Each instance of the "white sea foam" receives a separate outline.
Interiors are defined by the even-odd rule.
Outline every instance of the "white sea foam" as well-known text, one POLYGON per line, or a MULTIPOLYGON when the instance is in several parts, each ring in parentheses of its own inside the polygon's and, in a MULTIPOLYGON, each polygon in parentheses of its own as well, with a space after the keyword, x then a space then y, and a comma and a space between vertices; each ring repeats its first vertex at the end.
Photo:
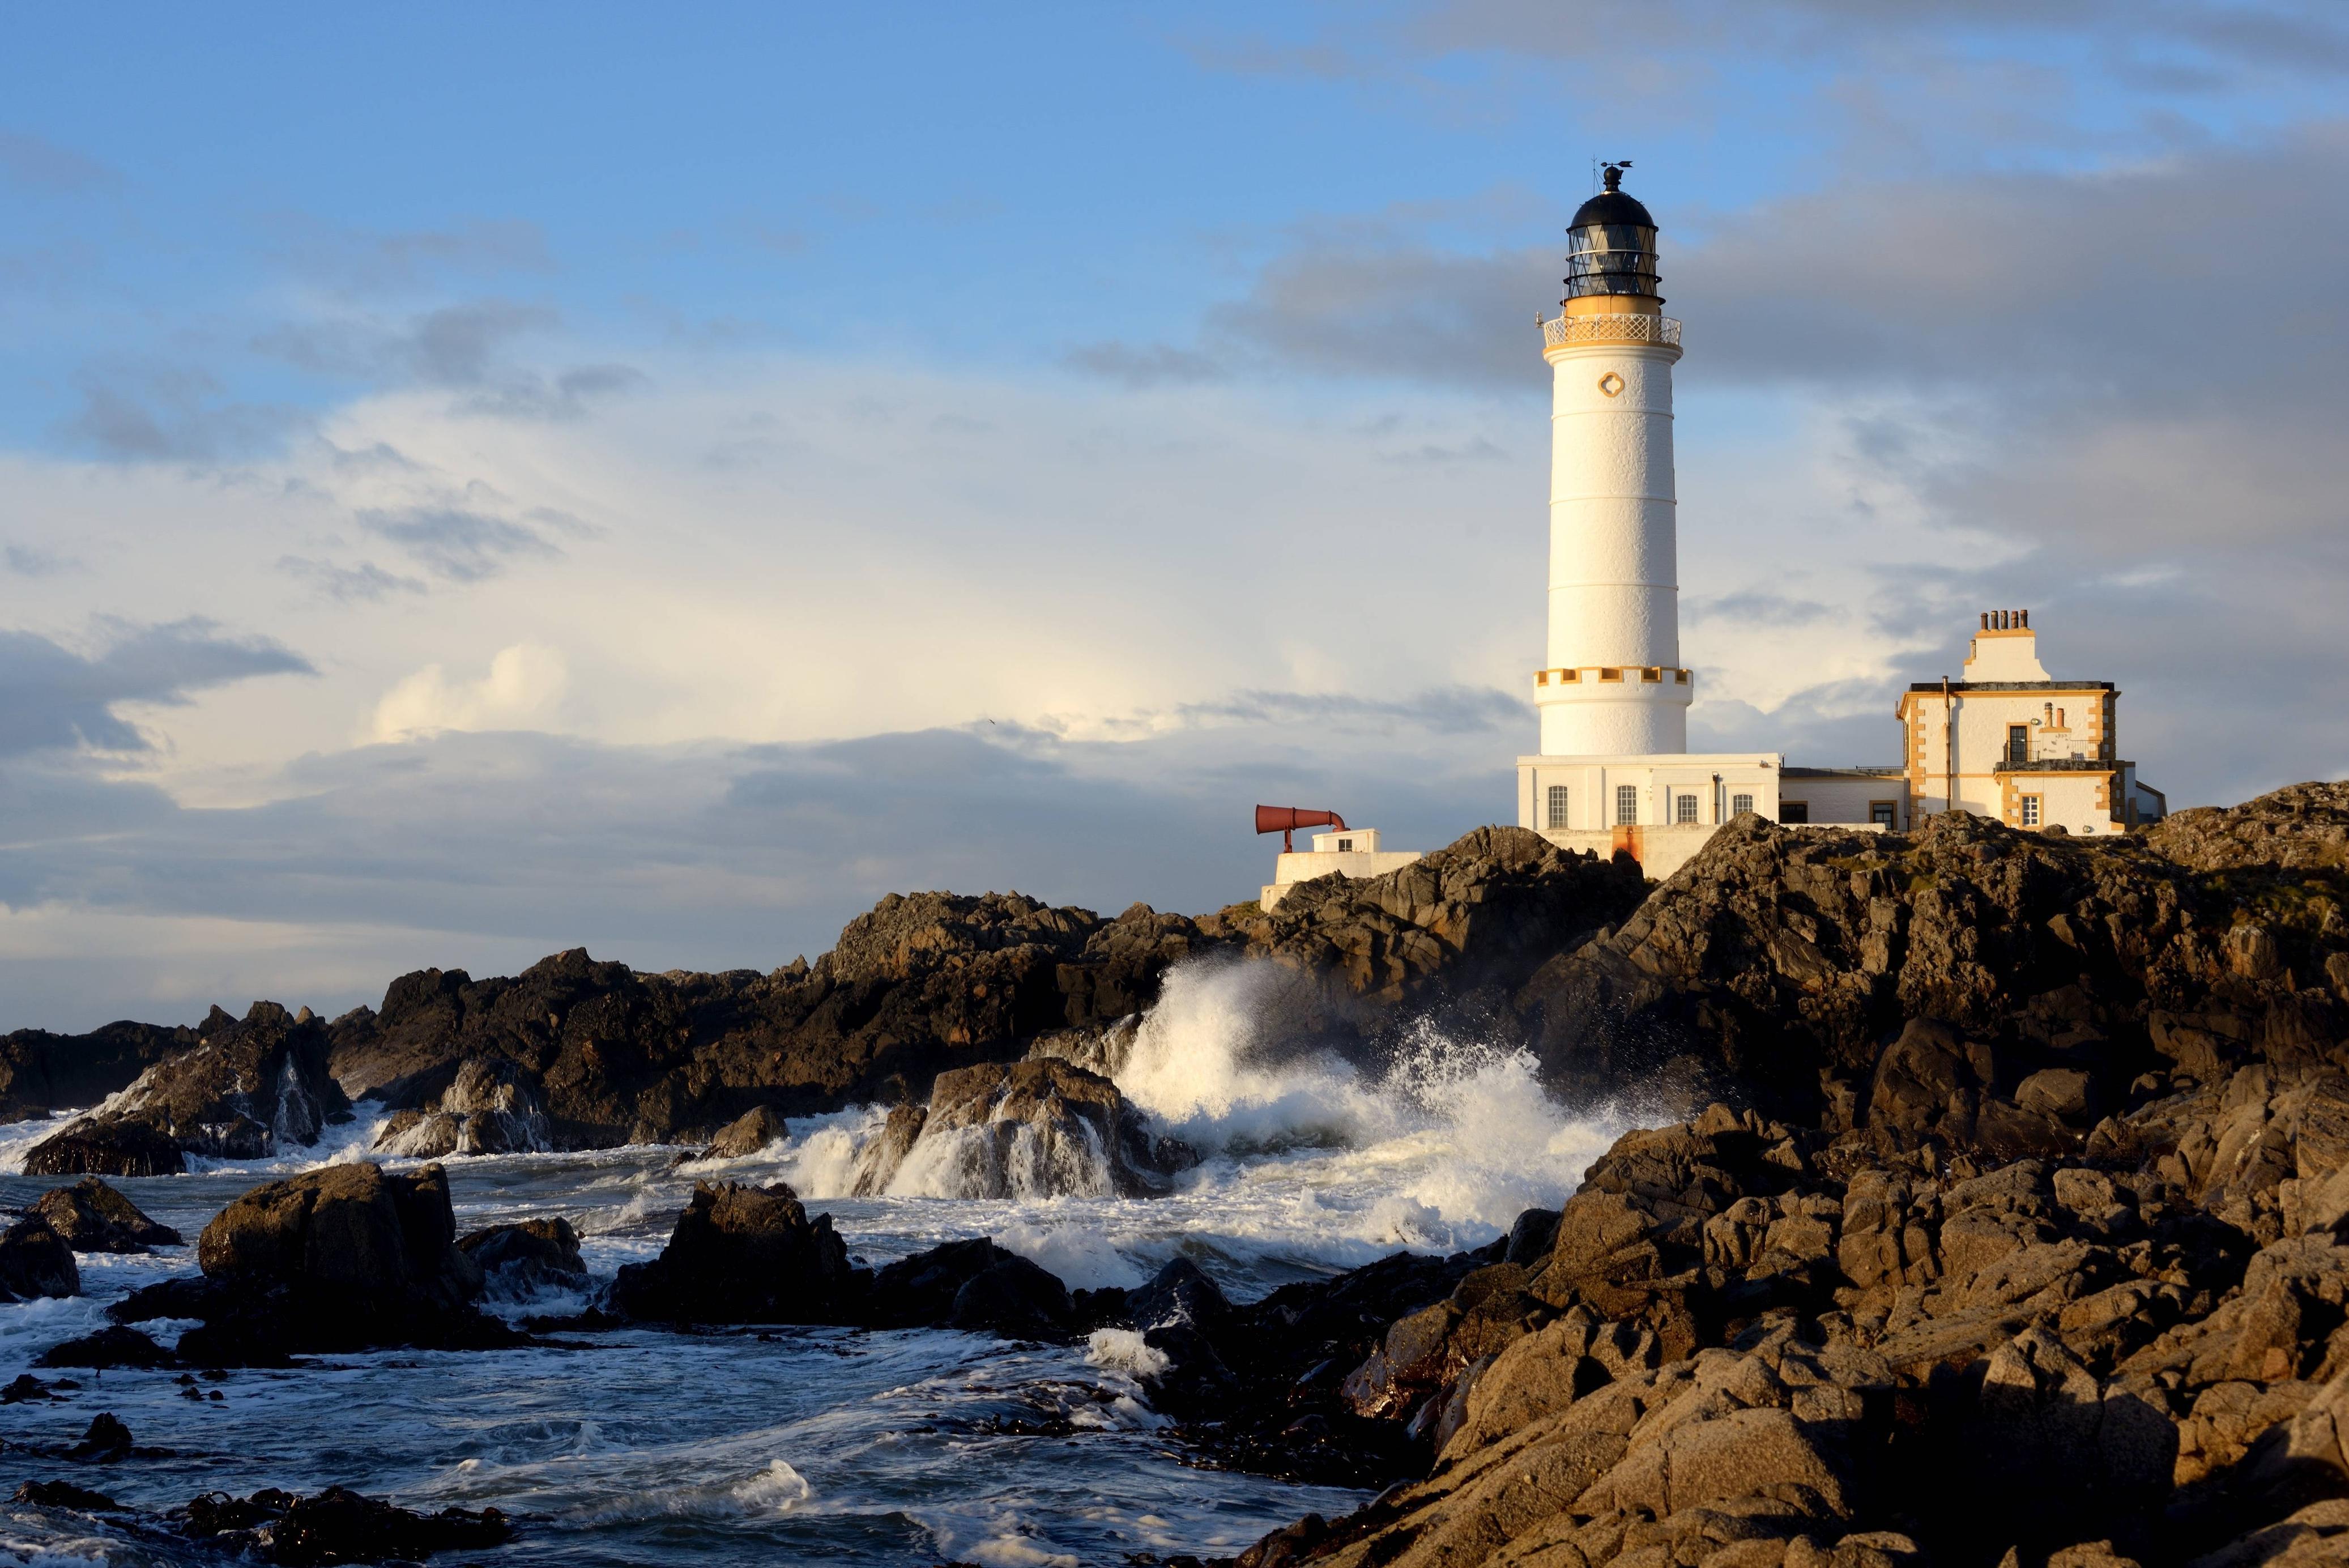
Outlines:
POLYGON ((1166 1353, 1148 1345, 1142 1331, 1107 1328, 1094 1331, 1088 1340, 1087 1360, 1095 1366, 1139 1378, 1163 1375, 1172 1365, 1166 1353))

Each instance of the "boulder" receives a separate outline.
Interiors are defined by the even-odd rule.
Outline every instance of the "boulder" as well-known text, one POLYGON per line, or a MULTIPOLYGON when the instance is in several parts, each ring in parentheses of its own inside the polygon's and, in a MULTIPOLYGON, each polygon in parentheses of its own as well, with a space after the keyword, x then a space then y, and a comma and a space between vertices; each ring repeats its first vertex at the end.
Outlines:
POLYGON ((1114 1084, 1057 1057, 1007 1064, 984 1064, 939 1075, 918 1133, 886 1183, 890 1189, 931 1196, 968 1198, 1143 1196, 1165 1190, 1170 1171, 1187 1162, 1188 1151, 1153 1137, 1142 1114, 1126 1104, 1114 1084))
POLYGON ((109 1311, 119 1323, 193 1315, 204 1321, 183 1335, 177 1348, 181 1359, 196 1365, 273 1365, 292 1354, 335 1353, 391 1345, 458 1348, 512 1344, 519 1337, 471 1306, 482 1285, 481 1271, 458 1249, 445 1173, 437 1164, 405 1175, 362 1162, 333 1165, 252 1189, 207 1223, 197 1247, 202 1280, 171 1280, 136 1293, 109 1311))
POLYGON ((964 1287, 985 1273, 1025 1261, 985 1237, 945 1243, 884 1266, 873 1276, 864 1311, 866 1321, 882 1327, 931 1326, 948 1323, 964 1287))
POLYGON ((50 1189, 33 1206, 76 1252, 147 1253, 157 1245, 177 1246, 184 1243, 180 1231, 152 1220, 126 1196, 96 1177, 87 1177, 73 1186, 50 1189))
POLYGON ((305 1009, 296 1016, 273 1002, 256 1002, 241 1021, 214 1007, 193 1046, 157 1062, 104 1106, 28 1150, 24 1166, 28 1175, 104 1174, 131 1176, 179 1173, 188 1154, 223 1158, 255 1158, 316 1141, 330 1116, 347 1109, 347 1101, 326 1072, 329 1042, 326 1027, 305 1009))
POLYGON ((80 1293, 79 1273, 71 1247, 41 1213, 29 1213, 12 1221, 0 1233, 0 1301, 70 1297, 80 1293))
POLYGON ((848 1321, 857 1305, 864 1279, 849 1264, 845 1244, 834 1232, 828 1214, 810 1220, 791 1188, 781 1183, 761 1189, 730 1181, 719 1186, 699 1182, 657 1260, 622 1267, 609 1293, 612 1309, 625 1317, 672 1323, 835 1323, 848 1321))
POLYGON ((550 1289, 583 1289, 589 1282, 575 1231, 566 1218, 555 1217, 496 1225, 466 1234, 456 1242, 460 1251, 482 1271, 488 1287, 502 1295, 525 1296, 550 1289))
POLYGON ((1073 1316, 1069 1293, 1060 1280, 1027 1258, 1009 1253, 972 1276, 957 1290, 947 1321, 947 1326, 1013 1337, 1041 1338, 1064 1336, 1073 1316))
POLYGON ((786 1122, 769 1106, 761 1104, 721 1129, 700 1157, 706 1158, 735 1158, 750 1157, 789 1136, 786 1122))
POLYGON ((232 1551, 264 1550, 272 1563, 298 1565, 421 1560, 441 1552, 488 1550, 512 1539, 512 1522, 495 1507, 474 1511, 452 1507, 424 1516, 336 1486, 307 1498, 267 1489, 243 1500, 220 1492, 203 1494, 180 1511, 181 1533, 232 1551))

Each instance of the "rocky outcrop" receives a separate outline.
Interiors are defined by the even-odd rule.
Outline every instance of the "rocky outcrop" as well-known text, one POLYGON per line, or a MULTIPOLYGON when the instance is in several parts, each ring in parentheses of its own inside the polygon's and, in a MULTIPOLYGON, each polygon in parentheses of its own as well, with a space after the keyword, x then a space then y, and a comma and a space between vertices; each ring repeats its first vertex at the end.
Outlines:
POLYGON ((716 1186, 702 1181, 695 1189, 657 1260, 622 1267, 609 1293, 612 1309, 625 1317, 667 1323, 838 1323, 854 1321, 864 1281, 849 1263, 846 1248, 826 1214, 811 1220, 789 1186, 779 1184, 761 1189, 730 1182, 716 1186))
POLYGON ((196 1046, 201 1031, 186 1027, 168 1027, 124 1021, 111 1023, 86 1034, 61 1034, 36 1029, 19 1029, 0 1037, 0 1123, 93 1106, 122 1088, 155 1063, 196 1046))
MULTIPOLYGON (((1581 1094, 1645 1078, 1698 1101, 1723 1093, 1836 1130, 1863 1120, 1879 1087, 1884 1044, 1921 1018, 1951 1031, 1921 1087, 1942 1097, 1927 1120, 1951 1118, 1953 1134, 1980 1122, 1992 1140, 2036 1137, 2034 1117, 2075 1126, 2102 1108, 2141 1102, 2147 1075, 2206 1081, 2255 1057, 2281 1063, 2323 1061, 2349 1030, 2349 885, 2334 871, 2191 871, 2136 841, 2070 839, 2018 832, 1963 814, 1935 817, 1913 836, 1790 831, 1749 816, 1730 824, 1609 937, 1553 958, 1513 1000, 1517 1015, 1558 1084, 1581 1094), (2035 1080, 2030 1106, 2017 1098, 2024 1080, 2035 1080)), ((1928 1116, 1921 1100, 1903 1087, 1892 1095, 1911 1119, 1928 1116)))
POLYGON ((1010 1064, 984 1064, 940 1074, 920 1118, 894 1118, 880 1132, 870 1158, 860 1157, 854 1189, 955 1198, 1138 1197, 1165 1190, 1170 1174, 1196 1161, 1190 1149, 1154 1133, 1109 1080, 1053 1056, 1010 1064))
POLYGON ((330 1116, 347 1109, 347 1103, 326 1071, 329 1044, 326 1028, 305 1009, 296 1015, 266 1002, 254 1003, 242 1021, 213 1008, 192 1047, 157 1062, 104 1105, 28 1150, 24 1166, 28 1175, 91 1174, 137 1176, 180 1173, 189 1154, 222 1158, 255 1158, 316 1141, 330 1116))
POLYGON ((177 1230, 154 1221, 120 1192, 97 1178, 88 1176, 72 1186, 51 1189, 36 1201, 34 1209, 76 1252, 147 1253, 159 1245, 180 1246, 184 1239, 177 1230))
POLYGON ((1268 912, 1243 903, 1201 923, 1203 930, 1229 939, 1245 952, 1337 979, 1354 995, 1383 1002, 1429 1004, 1506 995, 1554 955, 1580 946, 1621 923, 1646 898, 1647 884, 1629 857, 1606 861, 1561 850, 1528 828, 1482 827, 1405 868, 1376 877, 1355 879, 1331 875, 1296 886, 1268 912))
POLYGON ((520 1299, 550 1289, 584 1290, 590 1282, 576 1231, 567 1220, 558 1216, 492 1226, 459 1238, 457 1248, 484 1273, 485 1288, 492 1293, 520 1299))
POLYGON ((848 926, 832 953, 761 975, 754 972, 640 974, 575 950, 551 958, 512 979, 475 981, 461 971, 424 971, 395 981, 381 1005, 335 1021, 334 1069, 347 1092, 424 1113, 466 1057, 509 1058, 540 1087, 554 1147, 598 1147, 629 1141, 691 1141, 763 1104, 781 1115, 829 1110, 857 1101, 917 1099, 940 1070, 1016 1056, 1030 1038, 1061 1028, 1107 1023, 1147 1006, 1165 967, 1187 954, 1198 938, 1190 921, 1137 908, 1114 921, 1009 894, 970 898, 937 893, 891 897, 848 926))
POLYGON ((2176 812, 2147 831, 2145 840, 2157 853, 2182 866, 2203 872, 2258 867, 2300 870, 2349 870, 2349 782, 2313 782, 2290 786, 2232 808, 2196 807, 2176 812))
MULTIPOLYGON (((697 1142, 761 1105, 784 1116, 869 1103, 922 1103, 939 1072, 1037 1054, 1112 1073, 1170 965, 1208 952, 1270 957, 1330 983, 1316 1023, 1340 1046, 1392 1030, 1397 1002, 1493 1014, 1547 958, 1620 922, 1644 894, 1636 867, 1565 855, 1523 829, 1482 829, 1405 871, 1357 883, 1331 877, 1295 891, 1269 917, 1248 904, 1196 920, 1136 905, 1112 919, 1013 895, 894 894, 849 924, 831 953, 770 971, 639 973, 573 950, 512 977, 477 980, 461 971, 422 970, 391 982, 379 1007, 357 1009, 330 1025, 332 1075, 346 1096, 377 1100, 395 1115, 385 1149, 424 1157, 539 1145, 563 1149, 641 1142, 697 1142), (486 1096, 456 1083, 471 1063, 497 1064, 486 1096)), ((172 1151, 237 1154, 278 1133, 268 1115, 239 1106, 251 1128, 222 1111, 179 1118, 214 1130, 180 1138, 153 1117, 88 1118, 51 1141, 42 1170, 139 1175, 176 1171, 172 1151)), ((84 1071, 72 1053, 98 1038, 23 1037, 15 1075, 28 1086, 26 1110, 88 1101, 124 1086, 138 1067, 192 1054, 223 1033, 220 1013, 185 1037, 118 1024, 84 1071)))
POLYGON ((0 1303, 43 1297, 70 1297, 80 1293, 79 1274, 72 1249, 43 1216, 36 1212, 13 1220, 0 1232, 0 1303))
POLYGON ((504 1057, 472 1057, 459 1064, 451 1081, 424 1108, 397 1110, 375 1141, 376 1151, 390 1155, 419 1158, 547 1151, 553 1145, 543 1090, 534 1075, 518 1063, 504 1057))
POLYGON ((181 1358, 199 1366, 269 1365, 291 1354, 345 1352, 389 1345, 461 1347, 512 1343, 517 1336, 472 1307, 483 1285, 480 1266, 458 1249, 445 1173, 437 1164, 403 1175, 365 1162, 330 1166, 248 1190, 207 1223, 197 1243, 202 1279, 171 1281, 137 1292, 108 1312, 119 1324, 191 1316, 204 1321, 178 1342, 181 1358))
POLYGON ((2101 1561, 2173 1562, 2250 1540, 2329 1540, 2290 1523, 2296 1511, 2349 1496, 2349 1225, 2327 1194, 2349 1165, 2349 1085, 2330 1073, 2258 1064, 2209 1092, 2178 1096, 2100 1125, 2084 1152, 1996 1163, 1928 1142, 1899 1154, 1861 1127, 1834 1134, 1714 1106, 1695 1121, 1621 1138, 1555 1220, 1520 1227, 1515 1254, 1477 1258, 1441 1298, 1397 1315, 1337 1387, 1348 1409, 1417 1446, 1388 1454, 1423 1476, 1354 1517, 1293 1527, 1242 1563, 1444 1563, 1650 1561, 1791 1563, 1857 1550, 1949 1561, 2101 1561))

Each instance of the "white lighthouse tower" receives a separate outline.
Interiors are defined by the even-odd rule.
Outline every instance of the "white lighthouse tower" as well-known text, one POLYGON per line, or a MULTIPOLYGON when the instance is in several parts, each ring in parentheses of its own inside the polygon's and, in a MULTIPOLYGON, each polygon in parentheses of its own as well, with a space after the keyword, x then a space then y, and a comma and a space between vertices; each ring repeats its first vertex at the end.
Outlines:
POLYGON ((1544 358, 1554 369, 1547 667, 1536 687, 1542 753, 1552 754, 1655 754, 1684 752, 1693 678, 1680 665, 1671 368, 1681 357, 1681 323, 1662 316, 1654 221, 1641 203, 1619 190, 1620 169, 1608 166, 1604 192, 1582 204, 1570 225, 1562 315, 1544 325, 1544 358))
POLYGON ((1553 371, 1552 469, 1549 503, 1547 659, 1534 680, 1541 754, 1519 758, 1519 822, 1581 848, 1597 835, 1652 862, 1646 829, 1702 828, 1694 843, 1742 808, 1775 815, 1781 760, 1774 754, 1692 755, 1685 750, 1694 674, 1681 663, 1671 369, 1682 356, 1682 323, 1663 315, 1656 223, 1644 205, 1619 189, 1622 165, 1605 165, 1603 191, 1582 204, 1570 222, 1562 314, 1542 324, 1544 358, 1553 371))

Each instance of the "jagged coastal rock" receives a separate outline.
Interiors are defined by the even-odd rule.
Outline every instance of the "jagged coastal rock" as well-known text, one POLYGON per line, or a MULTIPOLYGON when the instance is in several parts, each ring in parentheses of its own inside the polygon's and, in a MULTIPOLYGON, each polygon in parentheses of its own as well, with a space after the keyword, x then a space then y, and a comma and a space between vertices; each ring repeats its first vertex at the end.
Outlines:
POLYGON ((255 1002, 242 1021, 214 1007, 191 1048, 157 1061, 98 1108, 27 1151, 26 1174, 147 1176, 180 1173, 188 1154, 250 1159, 315 1141, 331 1116, 348 1107, 327 1071, 329 1044, 326 1028, 305 1008, 296 1015, 273 1002, 255 1002))
MULTIPOLYGON (((2342 1560, 2349 1533, 2349 785, 2313 784, 2107 842, 2028 834, 1956 815, 1904 835, 1791 830, 1741 818, 1661 887, 1516 829, 1487 829, 1388 877, 1301 884, 1269 914, 1247 904, 1193 921, 1137 908, 1113 920, 1011 897, 891 898, 851 926, 833 954, 771 974, 645 976, 564 953, 509 981, 426 971, 331 1028, 261 1008, 140 1067, 129 1093, 45 1143, 123 1162, 250 1142, 262 1116, 270 1041, 324 1042, 341 1092, 374 1094, 452 1142, 517 1118, 558 1149, 660 1137, 742 1159, 772 1143, 780 1116, 876 1101, 897 1107, 858 1153, 854 1190, 1146 1191, 1174 1165, 1111 1083, 1168 965, 1207 954, 1272 960, 1295 978, 1279 997, 1317 1049, 1374 1051, 1413 1021, 1452 1019, 1531 1046, 1548 1085, 1570 1100, 1639 1085, 1670 1124, 1621 1137, 1557 1208, 1527 1210, 1502 1240, 1448 1258, 1403 1254, 1236 1303, 1185 1262, 1133 1291, 1080 1292, 992 1240, 957 1241, 872 1271, 786 1187, 698 1186, 658 1260, 624 1269, 603 1304, 644 1323, 947 1326, 1045 1340, 1095 1336, 1203 1462, 1381 1491, 1360 1511, 1287 1526, 1237 1559, 1243 1565, 1840 1568, 2014 1563, 2017 1568, 2257 1568, 2342 1560)), ((495 1344, 473 1306, 486 1272, 573 1279, 577 1237, 560 1220, 455 1236, 442 1175, 352 1165, 256 1188, 204 1230, 202 1280, 150 1287, 115 1310, 122 1322, 202 1317, 177 1351, 203 1364, 366 1344, 495 1344)), ((0 1243, 0 1264, 54 1283, 73 1252, 47 1220, 26 1218, 0 1243)), ((158 1365, 161 1347, 119 1328, 58 1365, 158 1365)), ((16 1082, 47 1070, 11 1036, 16 1082)))
POLYGON ((926 1107, 893 1117, 860 1158, 854 1190, 877 1193, 899 1186, 911 1192, 940 1197, 1140 1196, 1164 1190, 1170 1174, 1196 1161, 1177 1141, 1156 1136, 1110 1080, 1058 1058, 1048 1057, 1010 1064, 983 1064, 939 1074, 926 1107))
POLYGON ((551 1147, 549 1123, 542 1090, 534 1076, 516 1062, 505 1057, 471 1057, 459 1064, 451 1080, 424 1108, 396 1111, 376 1140, 376 1150, 393 1156, 419 1158, 543 1151, 551 1147))

